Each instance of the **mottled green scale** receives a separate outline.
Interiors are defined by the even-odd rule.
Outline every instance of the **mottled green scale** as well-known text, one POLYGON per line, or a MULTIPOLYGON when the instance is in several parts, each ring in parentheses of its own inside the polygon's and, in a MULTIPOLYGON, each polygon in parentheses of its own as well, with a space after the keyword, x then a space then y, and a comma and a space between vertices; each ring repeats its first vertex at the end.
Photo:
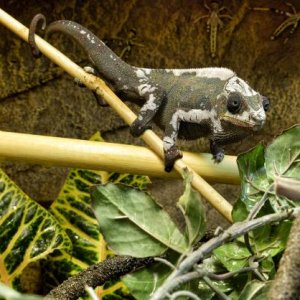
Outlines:
POLYGON ((175 76, 172 71, 169 71, 157 69, 158 70, 152 70, 149 77, 152 82, 156 82, 166 90, 167 99, 163 104, 158 113, 156 119, 160 126, 165 127, 172 117, 177 108, 186 109, 194 109, 211 110, 213 106, 217 111, 216 112, 225 110, 219 102, 218 97, 224 90, 225 81, 218 78, 197 77, 195 72, 186 73, 179 76, 175 76))

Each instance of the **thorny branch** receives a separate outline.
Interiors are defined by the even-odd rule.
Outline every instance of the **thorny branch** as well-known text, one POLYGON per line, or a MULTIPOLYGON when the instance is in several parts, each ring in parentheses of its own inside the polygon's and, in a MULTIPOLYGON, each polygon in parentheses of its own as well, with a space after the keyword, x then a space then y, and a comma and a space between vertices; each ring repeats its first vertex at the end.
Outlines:
POLYGON ((180 279, 182 276, 190 274, 188 272, 194 269, 194 266, 198 263, 205 257, 210 254, 212 251, 225 243, 233 240, 240 236, 241 236, 250 231, 270 223, 279 222, 283 220, 295 218, 300 211, 300 208, 296 208, 291 210, 279 213, 270 214, 253 220, 235 223, 217 237, 213 238, 201 246, 195 251, 187 256, 178 266, 171 274, 163 284, 163 285, 158 288, 156 292, 152 295, 151 300, 159 300, 163 299, 169 295, 175 289, 181 284, 180 279))

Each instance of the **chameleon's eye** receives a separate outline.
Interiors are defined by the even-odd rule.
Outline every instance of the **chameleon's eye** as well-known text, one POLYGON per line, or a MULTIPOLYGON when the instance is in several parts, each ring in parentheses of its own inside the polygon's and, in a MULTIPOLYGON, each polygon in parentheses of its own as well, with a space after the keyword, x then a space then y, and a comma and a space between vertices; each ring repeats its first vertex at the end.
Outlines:
POLYGON ((238 93, 231 93, 228 97, 227 104, 227 108, 230 113, 234 114, 238 113, 241 108, 242 104, 242 98, 240 94, 238 93))
POLYGON ((263 96, 262 95, 263 100, 262 103, 264 110, 264 111, 268 111, 270 103, 269 99, 267 97, 263 96))

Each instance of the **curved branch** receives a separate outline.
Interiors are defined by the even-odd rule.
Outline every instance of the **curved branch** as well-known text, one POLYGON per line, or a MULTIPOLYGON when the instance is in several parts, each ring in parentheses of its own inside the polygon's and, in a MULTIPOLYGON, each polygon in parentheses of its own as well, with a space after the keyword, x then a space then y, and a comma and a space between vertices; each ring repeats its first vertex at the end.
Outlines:
POLYGON ((60 285, 52 290, 50 292, 44 299, 55 299, 74 300, 84 295, 86 291, 85 288, 87 286, 94 288, 98 286, 103 285, 107 280, 111 280, 134 271, 139 268, 144 267, 151 264, 155 262, 154 258, 150 257, 144 258, 136 258, 128 256, 115 256, 95 265, 91 266, 85 270, 76 275, 71 277, 65 281, 60 285))

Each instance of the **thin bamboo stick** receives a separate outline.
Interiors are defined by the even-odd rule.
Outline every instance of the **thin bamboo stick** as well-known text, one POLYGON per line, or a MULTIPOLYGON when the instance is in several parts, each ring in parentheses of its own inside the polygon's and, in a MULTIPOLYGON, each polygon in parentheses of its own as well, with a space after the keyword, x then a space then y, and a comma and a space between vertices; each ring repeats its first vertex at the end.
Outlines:
MULTIPOLYGON (((0 131, 0 160, 9 161, 17 161, 33 163, 49 166, 59 166, 118 172, 123 173, 139 174, 157 177, 180 177, 179 173, 175 171, 168 173, 164 171, 164 166, 162 160, 152 151, 144 147, 111 143, 90 141, 66 138, 44 136, 0 131)), ((236 163, 236 157, 232 156, 225 156, 223 164, 215 165, 211 158, 211 154, 199 154, 188 152, 184 152, 184 160, 188 165, 192 165, 194 170, 209 181, 214 182, 234 184, 239 184, 239 176, 236 163)))
MULTIPOLYGON (((97 92, 120 116, 125 122, 129 125, 135 120, 136 116, 108 87, 102 80, 90 74, 88 74, 81 68, 60 52, 44 40, 36 35, 36 42, 41 52, 72 76, 78 79, 89 88, 97 92)), ((226 219, 232 222, 231 212, 232 208, 231 204, 226 201, 219 193, 194 171, 181 159, 175 162, 174 169, 181 174, 188 168, 193 174, 192 185, 197 190, 208 200, 210 204, 218 210, 226 219)), ((0 8, 0 22, 5 26, 27 42, 28 40, 28 29, 23 25, 0 8)), ((164 157, 162 140, 152 131, 148 129, 141 137, 156 154, 163 158, 164 157)))

